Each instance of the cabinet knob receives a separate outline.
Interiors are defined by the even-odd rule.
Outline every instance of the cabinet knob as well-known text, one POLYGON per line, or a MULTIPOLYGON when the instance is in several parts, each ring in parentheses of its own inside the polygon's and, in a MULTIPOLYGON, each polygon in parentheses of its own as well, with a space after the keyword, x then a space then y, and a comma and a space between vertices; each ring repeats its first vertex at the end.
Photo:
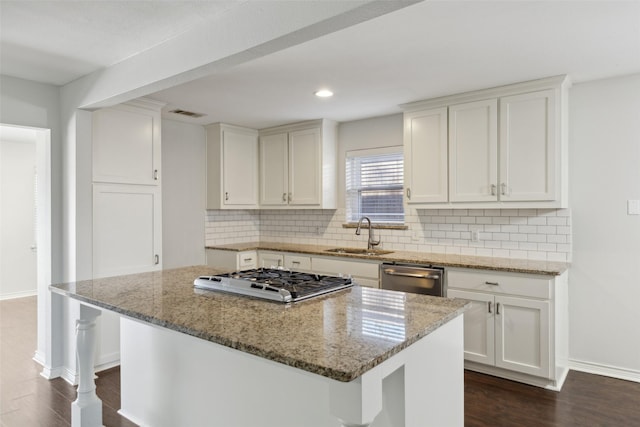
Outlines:
POLYGON ((497 187, 495 184, 492 184, 491 187, 491 195, 496 195, 497 187))
POLYGON ((291 202, 292 200, 292 194, 290 191, 288 194, 288 202, 291 202))
POLYGON ((229 193, 227 192, 225 192, 225 201, 228 201, 229 199, 229 193))
POLYGON ((488 285, 495 286, 499 286, 499 283, 497 282, 493 282, 485 281, 485 284, 488 285))
POLYGON ((411 192, 410 188, 407 188, 406 190, 406 194, 408 199, 411 199, 411 192))
POLYGON ((490 300, 488 303, 487 301, 488 307, 488 313, 492 313, 492 303, 490 300))
POLYGON ((154 261, 155 265, 158 265, 159 263, 159 255, 157 254, 155 255, 154 256, 154 261))
POLYGON ((283 193, 282 197, 282 201, 286 203, 287 201, 287 193, 283 193))
POLYGON ((499 315, 500 313, 500 303, 496 303, 496 314, 499 315))
POLYGON ((158 179, 158 170, 156 169, 154 170, 153 179, 157 181, 158 179))

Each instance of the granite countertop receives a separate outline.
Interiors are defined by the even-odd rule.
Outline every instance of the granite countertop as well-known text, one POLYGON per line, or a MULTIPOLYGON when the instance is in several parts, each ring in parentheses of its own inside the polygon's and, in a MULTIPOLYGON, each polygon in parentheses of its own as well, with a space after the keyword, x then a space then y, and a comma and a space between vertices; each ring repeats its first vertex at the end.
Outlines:
POLYGON ((403 251, 393 251, 392 253, 375 256, 343 253, 326 252, 336 246, 311 245, 307 244, 264 242, 250 242, 245 243, 221 245, 217 246, 207 246, 206 249, 217 249, 233 251, 264 250, 302 253, 314 255, 332 256, 372 260, 383 262, 394 262, 421 264, 432 264, 445 267, 457 267, 521 273, 553 275, 560 275, 568 269, 569 264, 564 262, 543 261, 505 258, 501 258, 448 254, 426 253, 403 251))
POLYGON ((53 285, 51 291, 136 319, 177 331, 258 356, 340 381, 351 381, 464 312, 467 301, 367 288, 357 286, 323 296, 287 305, 219 292, 194 289, 192 280, 201 275, 212 275, 221 271, 204 266, 195 266, 176 269, 53 285))

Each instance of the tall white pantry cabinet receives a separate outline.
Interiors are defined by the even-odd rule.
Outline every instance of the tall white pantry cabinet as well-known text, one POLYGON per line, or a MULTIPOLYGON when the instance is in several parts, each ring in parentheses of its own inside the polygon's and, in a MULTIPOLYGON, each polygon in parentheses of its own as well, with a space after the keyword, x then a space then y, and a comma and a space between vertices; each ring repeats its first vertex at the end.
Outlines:
POLYGON ((160 109, 162 105, 148 100, 137 100, 128 103, 94 111, 92 123, 93 147, 93 274, 95 278, 157 270, 161 269, 162 242, 161 203, 161 122, 160 109))
POLYGON ((554 77, 412 103, 404 105, 405 188, 407 204, 417 208, 563 208, 568 205, 567 129, 566 119, 567 91, 570 84, 566 76, 554 77))
MULTIPOLYGON (((161 119, 160 110, 164 104, 145 99, 138 99, 127 103, 94 111, 92 115, 92 169, 93 179, 92 256, 93 278, 97 278, 159 270, 162 268, 161 141, 161 119)), ((96 364, 100 367, 108 367, 118 363, 120 359, 120 326, 119 317, 104 311, 97 321, 98 353, 96 364)))

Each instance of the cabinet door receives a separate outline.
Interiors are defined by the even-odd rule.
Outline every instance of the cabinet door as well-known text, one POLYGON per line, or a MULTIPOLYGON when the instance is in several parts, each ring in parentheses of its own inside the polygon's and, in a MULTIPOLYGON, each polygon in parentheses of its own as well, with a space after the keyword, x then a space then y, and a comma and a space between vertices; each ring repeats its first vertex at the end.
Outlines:
POLYGON ((223 149, 223 174, 224 204, 236 206, 249 205, 256 206, 258 199, 257 195, 258 179, 258 172, 255 167, 258 163, 258 145, 257 136, 253 134, 240 132, 232 129, 222 129, 223 149))
POLYGON ((161 270, 161 208, 160 189, 155 186, 107 184, 93 184, 93 278, 158 270, 161 270))
POLYGON ((454 202, 485 202, 498 200, 497 191, 497 99, 479 101, 449 106, 449 201, 454 202))
POLYGON ((504 201, 550 201, 556 199, 556 168, 557 154, 555 91, 548 90, 500 98, 500 198, 504 201))
POLYGON ((471 301, 471 307, 464 314, 464 341, 465 359, 476 362, 492 365, 495 363, 495 344, 494 337, 495 333, 494 318, 495 305, 494 300, 494 296, 489 294, 465 291, 454 289, 448 289, 447 293, 447 297, 452 297, 465 299, 471 301))
POLYGON ((158 113, 125 106, 96 110, 92 117, 93 161, 93 182, 101 182, 154 185, 158 183, 160 159, 160 117, 158 113))
POLYGON ((286 205, 288 201, 288 133, 282 133, 280 134, 270 135, 260 137, 260 205, 286 205))
POLYGON ((311 129, 289 132, 289 205, 319 205, 321 194, 321 133, 320 128, 313 128, 311 129))
POLYGON ((447 134, 447 107, 405 114, 404 119, 404 159, 406 198, 407 204, 414 204, 440 202, 448 202, 447 134))
POLYGON ((496 366, 541 377, 550 378, 550 302, 530 299, 502 296, 495 296, 496 306, 496 366))

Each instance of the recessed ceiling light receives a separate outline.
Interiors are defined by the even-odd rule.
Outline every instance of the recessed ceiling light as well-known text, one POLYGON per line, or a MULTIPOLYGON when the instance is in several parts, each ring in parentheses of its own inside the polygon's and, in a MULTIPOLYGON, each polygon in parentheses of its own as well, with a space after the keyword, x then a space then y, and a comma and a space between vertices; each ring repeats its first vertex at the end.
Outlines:
POLYGON ((316 96, 324 98, 333 96, 333 92, 327 89, 322 89, 315 92, 315 94, 316 96))

